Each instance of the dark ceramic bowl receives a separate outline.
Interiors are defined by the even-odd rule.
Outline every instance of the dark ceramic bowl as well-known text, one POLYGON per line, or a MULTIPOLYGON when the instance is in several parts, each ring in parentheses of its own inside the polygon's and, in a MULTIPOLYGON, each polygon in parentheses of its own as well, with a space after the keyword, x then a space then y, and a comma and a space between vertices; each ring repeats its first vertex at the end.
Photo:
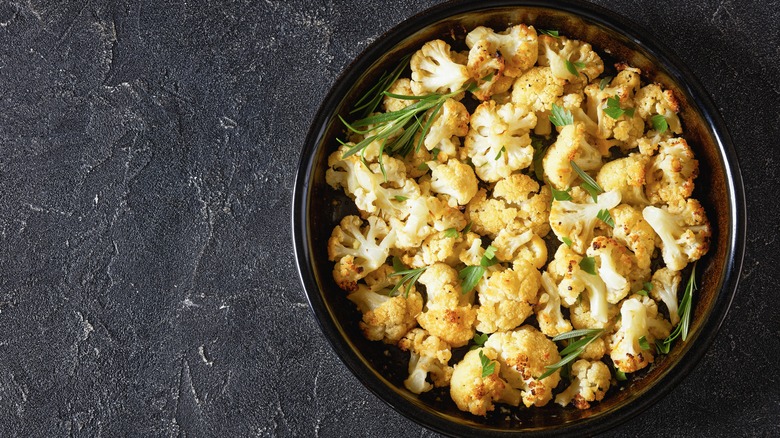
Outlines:
POLYGON ((504 1, 454 2, 440 5, 407 20, 385 34, 363 52, 345 71, 330 91, 315 118, 303 149, 295 186, 292 215, 294 243, 299 272, 312 309, 323 331, 342 360, 366 387, 395 409, 418 423, 445 434, 467 436, 502 436, 519 433, 525 436, 563 434, 592 434, 610 428, 642 411, 665 395, 691 371, 711 344, 735 294, 743 257, 745 238, 745 207, 742 181, 732 144, 721 118, 701 86, 680 60, 635 24, 611 12, 587 3, 570 1, 504 1), (327 258, 327 239, 340 218, 355 211, 348 199, 325 184, 326 157, 337 148, 336 137, 343 131, 337 115, 345 116, 350 106, 384 70, 392 69, 398 59, 417 50, 426 41, 437 38, 448 40, 480 25, 501 29, 516 23, 532 24, 538 29, 557 29, 564 35, 590 42, 598 52, 640 68, 646 81, 658 82, 675 92, 681 102, 685 134, 701 163, 694 196, 703 203, 713 226, 714 236, 710 251, 699 263, 700 283, 687 342, 677 341, 669 355, 659 357, 652 367, 635 375, 621 390, 612 390, 603 401, 584 411, 551 403, 545 408, 512 410, 511 415, 495 413, 483 418, 459 411, 446 394, 432 392, 417 396, 404 389, 407 358, 394 347, 365 340, 358 327, 360 316, 331 278, 332 263, 327 258))

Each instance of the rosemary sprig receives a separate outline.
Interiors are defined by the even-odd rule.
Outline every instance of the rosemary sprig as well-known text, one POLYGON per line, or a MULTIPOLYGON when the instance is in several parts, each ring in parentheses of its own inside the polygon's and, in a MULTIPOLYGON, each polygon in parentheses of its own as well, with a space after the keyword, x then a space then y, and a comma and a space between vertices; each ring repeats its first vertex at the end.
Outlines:
POLYGON ((544 379, 559 369, 573 361, 582 354, 588 345, 601 336, 605 329, 580 329, 561 334, 553 338, 553 341, 559 341, 569 339, 580 338, 575 341, 571 341, 564 349, 559 352, 562 358, 559 362, 545 367, 548 370, 535 379, 539 380, 544 379))
POLYGON ((350 111, 350 115, 358 113, 360 118, 364 118, 375 111, 381 102, 386 92, 399 77, 407 67, 410 61, 410 54, 401 59, 399 63, 392 72, 385 71, 380 77, 376 84, 371 88, 355 103, 355 107, 350 111))
POLYGON ((662 341, 656 341, 656 348, 659 353, 668 354, 672 343, 680 336, 684 342, 687 340, 690 325, 692 309, 692 298, 697 289, 696 278, 696 264, 694 264, 683 295, 678 306, 678 313, 680 320, 675 328, 667 338, 662 341))
POLYGON ((394 258, 394 268, 397 271, 388 275, 388 277, 399 276, 403 276, 400 281, 396 283, 389 293, 389 296, 396 296, 401 286, 405 284, 405 297, 408 297, 412 287, 427 268, 427 266, 425 267, 414 269, 408 269, 398 270, 399 267, 406 267, 401 264, 396 265, 394 258))
POLYGON ((594 202, 598 202, 597 196, 605 192, 600 186, 591 176, 586 173, 577 165, 575 161, 571 160, 570 163, 571 166, 580 177, 584 181, 581 187, 589 193, 594 201, 594 202))

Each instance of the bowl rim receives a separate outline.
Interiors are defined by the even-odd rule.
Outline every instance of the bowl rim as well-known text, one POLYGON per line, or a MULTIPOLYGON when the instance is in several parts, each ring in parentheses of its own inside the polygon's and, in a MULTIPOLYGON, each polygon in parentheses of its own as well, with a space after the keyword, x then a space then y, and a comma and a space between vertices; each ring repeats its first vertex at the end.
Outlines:
POLYGON ((340 359, 362 384, 390 407, 418 424, 443 434, 454 436, 461 435, 505 436, 520 432, 527 436, 549 436, 560 433, 575 434, 595 434, 612 428, 632 418, 658 401, 681 382, 697 365, 713 342, 735 297, 744 259, 747 217, 743 180, 732 140, 722 117, 698 79, 670 48, 655 40, 651 33, 628 18, 597 5, 578 0, 560 0, 554 3, 542 0, 487 0, 476 2, 465 0, 453 0, 430 7, 404 20, 379 36, 343 69, 315 114, 301 153, 292 196, 292 238, 297 270, 311 310, 326 338, 340 359), (549 429, 515 431, 478 428, 453 422, 422 409, 401 409, 409 402, 394 391, 388 391, 385 383, 365 368, 364 361, 359 358, 334 321, 328 317, 327 305, 318 286, 313 268, 308 219, 308 210, 315 154, 332 118, 332 110, 337 107, 364 70, 408 36, 422 29, 429 23, 472 12, 508 7, 530 7, 556 10, 580 17, 586 21, 622 34, 658 61, 673 80, 688 93, 710 130, 722 163, 728 198, 728 228, 720 232, 728 232, 725 264, 720 282, 722 287, 714 301, 710 315, 693 344, 688 346, 672 372, 661 377, 654 387, 630 402, 605 415, 583 419, 549 429))

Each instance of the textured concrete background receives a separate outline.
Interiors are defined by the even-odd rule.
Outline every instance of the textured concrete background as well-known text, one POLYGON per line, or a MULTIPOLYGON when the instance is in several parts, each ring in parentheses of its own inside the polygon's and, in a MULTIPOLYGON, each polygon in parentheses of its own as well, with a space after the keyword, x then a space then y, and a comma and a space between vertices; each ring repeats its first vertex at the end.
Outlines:
MULTIPOLYGON (((385 30, 437 1, 368 0, 328 1, 80 1, 0 0, 0 436, 435 436, 402 417, 364 389, 335 356, 309 310, 295 271, 289 227, 291 189, 305 133, 322 98, 346 64, 385 30)), ((780 436, 780 384, 779 380, 780 324, 776 303, 778 211, 777 194, 780 76, 777 2, 599 0, 599 4, 634 18, 688 63, 724 115, 741 159, 749 200, 748 252, 739 293, 715 344, 693 374, 659 404, 609 435, 712 436, 780 436)))

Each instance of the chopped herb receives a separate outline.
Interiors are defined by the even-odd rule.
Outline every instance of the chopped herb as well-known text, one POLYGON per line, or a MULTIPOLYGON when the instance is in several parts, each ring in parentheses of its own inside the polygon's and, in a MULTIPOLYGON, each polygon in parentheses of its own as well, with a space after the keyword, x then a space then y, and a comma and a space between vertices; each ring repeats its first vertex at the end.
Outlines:
POLYGON ((644 296, 648 296, 648 291, 644 290, 640 290, 636 292, 638 294, 644 296))
POLYGON ((615 376, 618 381, 626 381, 627 379, 627 377, 625 373, 619 369, 616 368, 615 371, 615 376))
POLYGON ((491 260, 495 257, 495 253, 497 249, 497 248, 491 245, 489 245, 486 249, 483 256, 483 260, 486 259, 491 260))
POLYGON ((580 268, 584 271, 592 275, 597 275, 596 270, 596 263, 594 257, 584 257, 579 263, 580 268))
POLYGON ((545 145, 542 138, 531 135, 531 140, 532 138, 531 144, 534 150, 533 159, 533 167, 536 178, 540 181, 544 181, 543 160, 550 145, 545 145))
POLYGON ((413 286, 417 281, 422 274, 428 267, 423 267, 421 268, 398 271, 388 275, 388 277, 399 276, 403 276, 399 282, 392 289, 389 294, 391 296, 396 296, 400 287, 406 283, 405 291, 405 295, 407 298, 413 286))
POLYGON ((491 360, 484 354, 482 350, 480 350, 479 355, 482 367, 482 378, 488 377, 494 373, 495 369, 495 362, 491 360))
POLYGON ((548 370, 535 379, 540 380, 552 374, 559 369, 573 361, 582 354, 588 345, 596 339, 603 333, 604 329, 580 329, 564 333, 553 338, 555 342, 568 339, 579 338, 575 341, 570 342, 567 347, 560 351, 562 358, 558 363, 544 367, 548 370))
POLYGON ((434 159, 438 159, 438 156, 440 152, 440 149, 438 148, 433 148, 431 151, 431 153, 434 158, 434 159))
POLYGON ((651 282, 645 282, 644 285, 645 290, 650 291, 652 291, 654 286, 653 285, 651 282))
POLYGON ((567 125, 570 125, 574 123, 573 117, 570 111, 564 108, 557 105, 553 103, 551 113, 552 113, 549 117, 549 119, 555 126, 560 127, 567 125))
POLYGON ((664 115, 658 114, 651 118, 651 121, 654 128, 658 133, 664 133, 668 128, 668 123, 664 115))
POLYGON ((462 282, 461 284, 462 288, 462 293, 466 294, 472 291, 481 279, 485 272, 485 268, 481 266, 467 266, 460 271, 458 275, 462 282))
POLYGON ((571 189, 569 189, 565 191, 561 191, 551 187, 552 192, 553 196, 553 199, 557 201, 568 201, 572 199, 571 195, 569 193, 571 189))
POLYGON ((501 155, 505 152, 506 152, 506 147, 504 146, 502 146, 495 158, 495 160, 496 160, 500 159, 501 155))
POLYGON ((565 236, 564 235, 561 239, 565 245, 566 244, 569 247, 571 247, 573 243, 571 239, 565 236))
POLYGON ((536 31, 540 34, 547 35, 555 38, 559 38, 559 32, 560 31, 556 30, 539 29, 536 31))
POLYGON ((448 238, 457 238, 459 235, 459 233, 457 229, 453 228, 450 228, 444 231, 444 236, 448 238))
POLYGON ((579 76, 579 72, 578 69, 583 69, 587 65, 583 62, 574 62, 567 60, 565 60, 565 65, 567 69, 571 74, 575 76, 579 76))
POLYGON ((642 350, 649 350, 650 348, 649 342, 647 340, 645 336, 641 336, 638 341, 639 345, 642 350))
POLYGON ((599 88, 600 90, 604 90, 608 84, 612 81, 613 77, 611 76, 607 76, 603 78, 602 78, 599 84, 599 88))
POLYGON ((471 231, 472 226, 473 222, 469 222, 463 230, 462 229, 462 234, 465 235, 471 231))
POLYGON ((618 119, 624 114, 629 117, 633 117, 634 113, 634 109, 632 108, 625 109, 620 107, 620 99, 616 96, 612 96, 607 99, 607 104, 603 111, 609 116, 614 119, 618 119))
POLYGON ((581 187, 589 193, 594 201, 594 202, 598 202, 597 196, 605 192, 592 177, 586 173, 577 165, 575 161, 571 160, 570 163, 571 166, 580 177, 584 181, 581 187))
POLYGON ((597 214, 597 218, 608 225, 614 228, 615 224, 613 218, 612 218, 608 209, 601 209, 597 214))
POLYGON ((395 256, 393 256, 392 261, 392 265, 395 273, 402 271, 410 269, 409 268, 403 264, 399 257, 395 256))
POLYGON ((469 349, 472 350, 483 347, 488 338, 488 335, 483 333, 482 334, 476 333, 475 334, 473 338, 473 342, 476 344, 469 349))
POLYGON ((400 202, 406 201, 408 198, 404 196, 400 195, 396 195, 395 197, 394 195, 394 199, 400 202))
POLYGON ((428 167, 427 163, 423 162, 416 168, 421 171, 425 171, 429 170, 429 165, 428 167))

